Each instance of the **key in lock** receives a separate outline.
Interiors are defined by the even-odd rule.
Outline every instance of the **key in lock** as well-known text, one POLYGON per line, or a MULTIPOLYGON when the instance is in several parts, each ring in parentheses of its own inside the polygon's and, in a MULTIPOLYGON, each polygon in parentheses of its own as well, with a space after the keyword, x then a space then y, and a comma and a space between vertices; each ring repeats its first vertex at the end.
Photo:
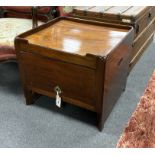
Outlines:
POLYGON ((61 99, 60 95, 62 91, 61 90, 59 86, 56 86, 54 89, 54 90, 56 93, 56 106, 60 108, 61 108, 61 106, 62 102, 61 104, 61 99))

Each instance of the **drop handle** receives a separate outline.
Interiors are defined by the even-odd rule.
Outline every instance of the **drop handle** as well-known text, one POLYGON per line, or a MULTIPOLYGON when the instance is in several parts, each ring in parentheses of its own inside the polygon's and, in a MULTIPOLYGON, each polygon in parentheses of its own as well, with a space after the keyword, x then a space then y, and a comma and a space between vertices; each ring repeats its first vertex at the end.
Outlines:
POLYGON ((118 61, 117 65, 120 66, 123 60, 123 58, 122 58, 118 61))
POLYGON ((56 106, 60 108, 61 108, 62 103, 61 102, 61 96, 60 95, 62 92, 59 86, 56 86, 54 89, 54 90, 56 93, 56 106))

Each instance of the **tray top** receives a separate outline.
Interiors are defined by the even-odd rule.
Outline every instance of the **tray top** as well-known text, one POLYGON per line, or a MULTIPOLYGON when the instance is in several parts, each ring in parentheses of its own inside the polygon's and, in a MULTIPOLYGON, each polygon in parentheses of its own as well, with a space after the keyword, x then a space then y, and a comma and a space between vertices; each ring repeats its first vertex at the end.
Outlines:
POLYGON ((24 38, 27 39, 29 43, 46 47, 69 53, 76 54, 84 56, 88 53, 95 55, 102 56, 106 55, 107 51, 108 51, 115 47, 125 36, 128 32, 130 30, 126 29, 123 29, 111 27, 101 26, 83 23, 78 22, 76 21, 72 21, 63 19, 58 21, 52 25, 26 37, 24 38))

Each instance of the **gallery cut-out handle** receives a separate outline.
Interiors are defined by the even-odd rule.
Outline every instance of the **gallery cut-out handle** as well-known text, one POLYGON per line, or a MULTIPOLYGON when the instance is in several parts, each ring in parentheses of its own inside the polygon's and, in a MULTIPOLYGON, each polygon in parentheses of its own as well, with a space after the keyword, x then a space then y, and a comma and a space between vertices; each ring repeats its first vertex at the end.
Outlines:
POLYGON ((60 95, 62 91, 61 90, 59 86, 56 86, 54 89, 54 90, 56 93, 56 106, 60 108, 61 108, 61 99, 60 95))
POLYGON ((118 62, 117 65, 120 66, 121 62, 122 64, 123 59, 122 57, 118 62))

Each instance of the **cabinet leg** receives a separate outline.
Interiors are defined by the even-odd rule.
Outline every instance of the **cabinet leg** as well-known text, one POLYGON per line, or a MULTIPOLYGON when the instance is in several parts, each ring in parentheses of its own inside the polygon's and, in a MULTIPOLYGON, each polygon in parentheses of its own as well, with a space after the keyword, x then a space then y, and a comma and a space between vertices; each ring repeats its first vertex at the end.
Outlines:
POLYGON ((97 126, 99 130, 99 131, 103 132, 102 131, 104 127, 104 122, 102 118, 102 114, 97 114, 97 126))
POLYGON ((36 99, 37 99, 41 96, 40 95, 35 93, 30 90, 26 89, 24 89, 24 93, 26 101, 26 105, 30 105, 34 103, 36 99))
POLYGON ((26 105, 30 105, 33 104, 34 100, 33 98, 33 94, 32 91, 28 90, 29 89, 24 89, 24 93, 26 101, 26 105))

